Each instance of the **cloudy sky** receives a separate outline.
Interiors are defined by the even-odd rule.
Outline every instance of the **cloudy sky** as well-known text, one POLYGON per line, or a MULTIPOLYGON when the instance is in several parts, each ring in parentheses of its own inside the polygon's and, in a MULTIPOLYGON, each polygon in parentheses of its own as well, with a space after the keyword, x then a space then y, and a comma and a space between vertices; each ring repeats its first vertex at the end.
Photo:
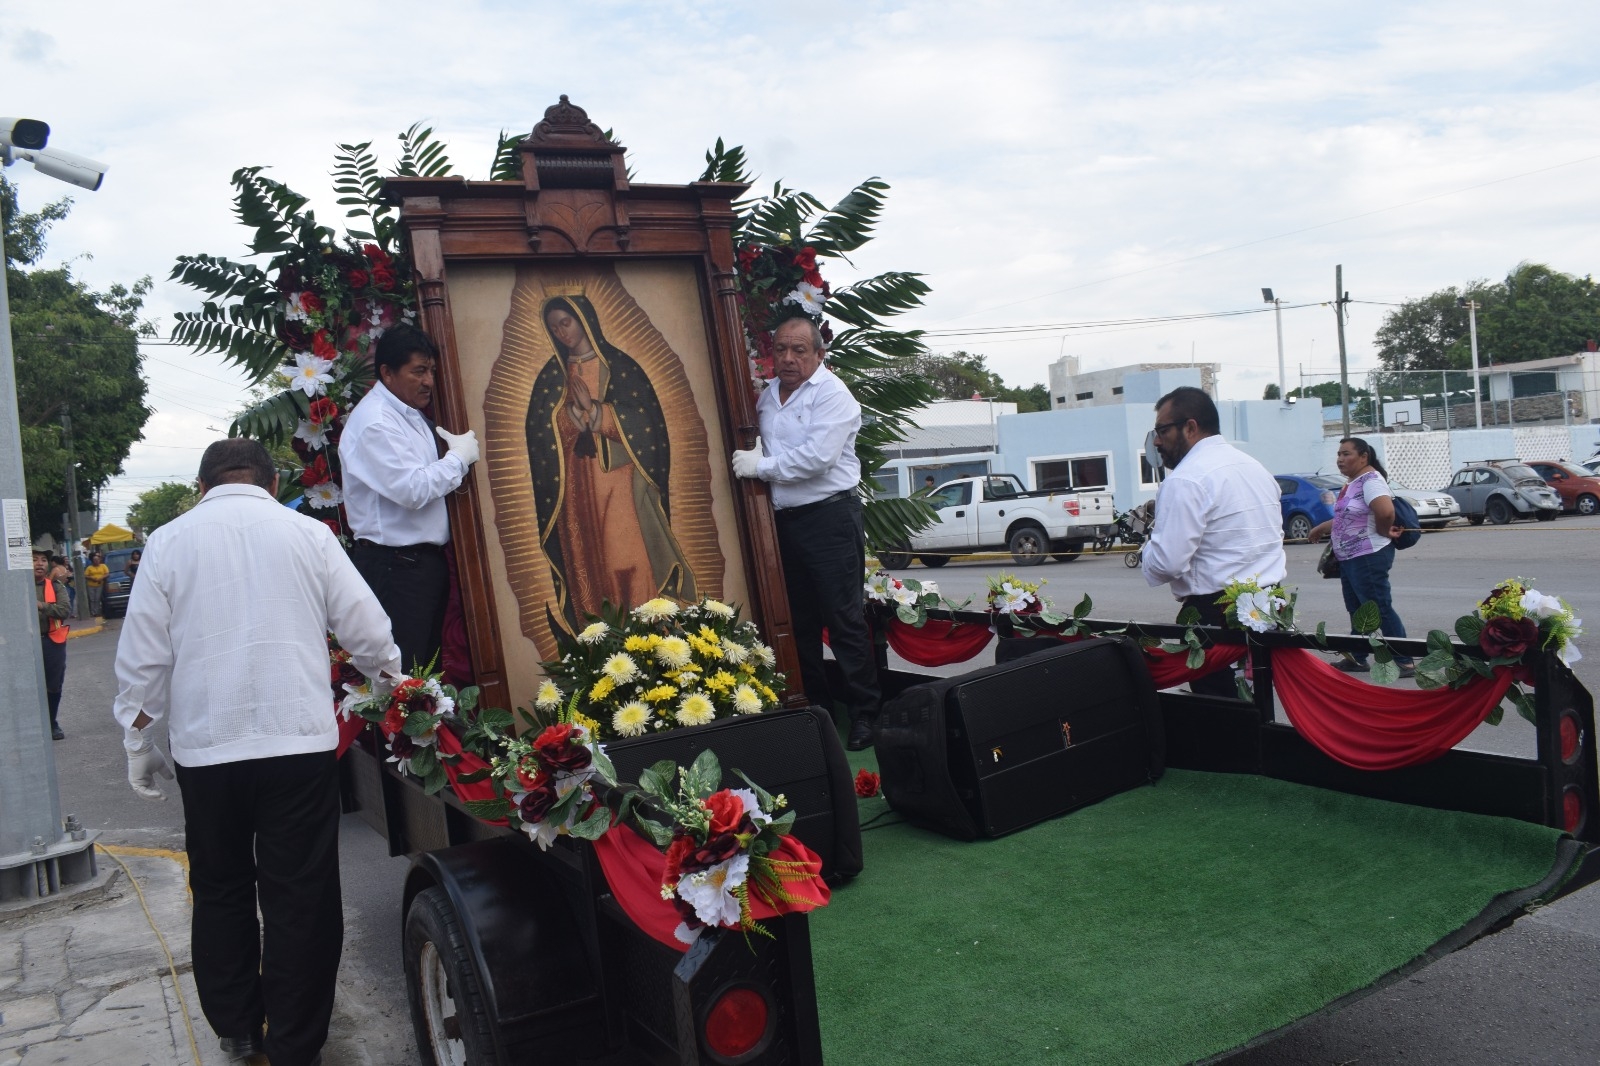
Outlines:
MULTIPOLYGON (((1372 367, 1372 336, 1389 304, 1537 260, 1580 275, 1595 270, 1600 154, 1599 7, 1584 4, 1404 3, 1193 5, 1074 3, 813 3, 801 6, 718 3, 328 3, 312 6, 0 2, 0 111, 49 121, 53 145, 109 163, 107 181, 56 228, 47 262, 67 261, 93 287, 153 274, 158 283, 147 308, 165 333, 195 295, 164 280, 178 253, 242 254, 245 231, 231 217, 228 178, 236 167, 262 163, 337 220, 327 177, 335 144, 372 139, 388 161, 395 133, 424 118, 449 145, 459 173, 482 178, 499 129, 528 129, 563 92, 627 145, 638 181, 692 181, 716 137, 745 145, 759 174, 832 200, 869 175, 891 182, 888 218, 855 264, 858 272, 923 271, 934 289, 925 310, 907 318, 940 349, 980 351, 1012 385, 1043 381, 1052 359, 1075 353, 1087 369, 1153 359, 1221 362, 1223 397, 1256 398, 1277 373, 1272 314, 1119 327, 1083 323, 1260 310, 1262 285, 1299 307, 1283 312, 1289 382, 1337 373, 1333 267, 1341 263, 1352 304, 1348 340, 1352 369, 1372 367), (954 333, 1033 324, 1057 327, 1027 334, 954 333)), ((103 503, 114 520, 144 487, 192 476, 201 449, 241 406, 243 382, 217 359, 151 345, 146 363, 156 415, 103 503)), ((29 209, 70 191, 22 165, 11 169, 29 209)))

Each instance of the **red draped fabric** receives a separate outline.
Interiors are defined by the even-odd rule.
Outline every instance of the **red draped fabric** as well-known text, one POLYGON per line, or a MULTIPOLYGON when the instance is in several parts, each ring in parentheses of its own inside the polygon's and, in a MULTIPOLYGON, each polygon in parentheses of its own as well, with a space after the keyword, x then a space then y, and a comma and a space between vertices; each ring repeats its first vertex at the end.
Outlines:
MULTIPOLYGON (((673 934, 682 920, 675 906, 661 897, 661 885, 666 856, 629 827, 613 827, 595 843, 595 851, 615 899, 638 927, 660 942, 681 952, 688 947, 673 934)), ((787 835, 769 857, 776 861, 805 862, 811 871, 809 877, 783 884, 788 894, 798 898, 793 902, 782 902, 775 907, 751 895, 751 912, 757 920, 771 919, 782 913, 805 912, 827 904, 831 893, 820 875, 821 859, 797 838, 787 835)))
POLYGON ((444 552, 447 565, 448 583, 448 595, 442 621, 440 658, 439 665, 444 682, 458 688, 473 684, 473 673, 460 588, 454 543, 446 543, 444 552))
POLYGON ((1281 705, 1295 729, 1331 758, 1359 770, 1388 770, 1421 764, 1439 757, 1472 732, 1502 700, 1514 678, 1510 670, 1498 667, 1491 678, 1476 678, 1460 689, 1405 690, 1372 685, 1344 673, 1305 649, 1284 649, 1273 653, 1273 684, 1281 705))
POLYGON ((348 720, 338 716, 337 706, 334 713, 338 719, 339 729, 339 738, 335 756, 341 759, 352 743, 368 724, 366 720, 358 715, 352 715, 348 720))
POLYGON ((981 652, 993 638, 993 632, 985 626, 932 619, 927 620, 923 627, 917 628, 893 618, 888 623, 886 633, 889 646, 905 660, 920 666, 935 667, 968 660, 981 652))
POLYGON ((1144 649, 1144 656, 1157 689, 1166 689, 1208 675, 1230 666, 1245 656, 1246 648, 1241 645, 1213 645, 1205 648, 1205 661, 1199 668, 1191 670, 1186 664, 1187 653, 1166 652, 1160 649, 1144 649))
MULTIPOLYGON (((493 782, 486 776, 479 780, 468 783, 460 782, 460 777, 488 769, 488 763, 478 756, 463 750, 460 741, 450 729, 441 726, 436 732, 439 755, 459 755, 458 759, 447 761, 440 759, 451 785, 459 798, 464 801, 492 800, 496 798, 493 782)), ((489 824, 500 825, 509 824, 506 818, 482 819, 489 824)))

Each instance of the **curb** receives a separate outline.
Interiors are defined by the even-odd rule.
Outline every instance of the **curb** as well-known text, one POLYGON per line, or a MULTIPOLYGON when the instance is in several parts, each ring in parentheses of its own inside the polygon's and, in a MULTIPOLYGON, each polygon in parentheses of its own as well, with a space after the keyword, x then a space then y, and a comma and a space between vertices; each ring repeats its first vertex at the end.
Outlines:
POLYGON ((105 627, 103 621, 99 621, 92 626, 81 629, 69 629, 68 635, 68 639, 93 635, 102 632, 105 627))

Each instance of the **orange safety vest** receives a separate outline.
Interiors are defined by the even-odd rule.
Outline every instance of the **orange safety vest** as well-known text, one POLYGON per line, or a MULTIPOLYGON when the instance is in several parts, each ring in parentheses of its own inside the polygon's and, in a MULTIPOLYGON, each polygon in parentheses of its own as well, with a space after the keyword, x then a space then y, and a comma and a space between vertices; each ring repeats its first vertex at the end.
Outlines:
MULTIPOLYGON (((58 619, 52 618, 48 620, 47 636, 55 643, 64 644, 68 638, 69 624, 58 619)), ((47 576, 44 583, 44 601, 48 604, 53 604, 57 601, 54 589, 55 582, 47 576)))

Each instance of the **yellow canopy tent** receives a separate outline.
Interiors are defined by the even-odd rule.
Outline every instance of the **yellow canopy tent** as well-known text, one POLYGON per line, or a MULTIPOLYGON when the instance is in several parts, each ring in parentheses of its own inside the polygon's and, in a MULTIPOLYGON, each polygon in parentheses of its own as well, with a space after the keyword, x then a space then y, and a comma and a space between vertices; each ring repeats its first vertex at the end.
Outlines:
POLYGON ((132 541, 135 537, 131 531, 113 524, 108 523, 95 532, 89 539, 90 545, 104 545, 132 541))

